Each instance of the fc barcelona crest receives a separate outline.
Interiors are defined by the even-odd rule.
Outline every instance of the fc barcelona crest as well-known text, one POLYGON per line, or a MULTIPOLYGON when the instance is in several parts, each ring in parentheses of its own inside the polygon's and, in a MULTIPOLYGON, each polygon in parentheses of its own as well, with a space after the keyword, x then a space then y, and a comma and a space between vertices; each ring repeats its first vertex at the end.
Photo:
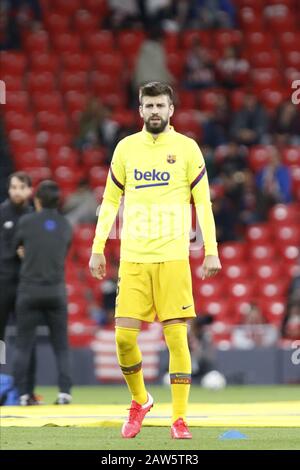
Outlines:
POLYGON ((175 163, 176 161, 176 156, 174 155, 168 155, 167 158, 167 162, 171 164, 175 163))

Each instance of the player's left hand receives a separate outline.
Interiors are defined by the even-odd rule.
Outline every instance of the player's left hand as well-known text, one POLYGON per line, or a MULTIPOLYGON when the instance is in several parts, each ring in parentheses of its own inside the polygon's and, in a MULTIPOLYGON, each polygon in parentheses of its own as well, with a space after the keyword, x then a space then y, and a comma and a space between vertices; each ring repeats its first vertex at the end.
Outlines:
POLYGON ((218 256, 211 255, 207 255, 205 258, 200 271, 201 279, 204 279, 209 278, 214 276, 220 271, 222 267, 218 256))

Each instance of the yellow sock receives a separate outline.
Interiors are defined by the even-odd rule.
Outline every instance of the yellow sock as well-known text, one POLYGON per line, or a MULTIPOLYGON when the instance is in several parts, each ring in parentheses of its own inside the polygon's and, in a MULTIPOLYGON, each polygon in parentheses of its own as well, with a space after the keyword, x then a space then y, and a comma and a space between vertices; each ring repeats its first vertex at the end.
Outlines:
POLYGON ((173 422, 182 417, 185 421, 188 402, 191 379, 191 360, 187 337, 187 323, 177 323, 164 326, 164 335, 169 351, 169 368, 172 396, 172 403, 173 409, 172 418, 173 422))
POLYGON ((120 327, 116 327, 115 332, 117 351, 117 353, 119 364, 128 387, 132 395, 132 399, 138 403, 143 404, 147 402, 147 393, 144 382, 142 370, 142 356, 137 342, 137 338, 139 333, 139 329, 120 327))

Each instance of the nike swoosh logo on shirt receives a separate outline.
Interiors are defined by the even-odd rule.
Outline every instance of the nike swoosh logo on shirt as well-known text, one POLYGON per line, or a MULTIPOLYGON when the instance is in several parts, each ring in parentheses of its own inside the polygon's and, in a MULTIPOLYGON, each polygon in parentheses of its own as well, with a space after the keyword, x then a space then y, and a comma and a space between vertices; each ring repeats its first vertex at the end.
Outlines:
POLYGON ((193 305, 190 305, 186 306, 182 306, 183 311, 184 310, 192 306, 193 305))

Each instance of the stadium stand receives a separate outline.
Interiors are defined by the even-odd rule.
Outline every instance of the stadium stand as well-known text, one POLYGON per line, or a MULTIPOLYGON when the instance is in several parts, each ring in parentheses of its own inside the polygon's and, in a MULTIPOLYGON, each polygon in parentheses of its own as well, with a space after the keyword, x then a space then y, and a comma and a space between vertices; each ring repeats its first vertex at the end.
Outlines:
MULTIPOLYGON (((285 112, 279 126, 275 126, 276 117, 284 104, 292 99, 291 81, 300 76, 299 30, 299 9, 296 0, 234 0, 238 23, 234 29, 182 30, 166 32, 163 44, 167 53, 168 67, 173 76, 178 99, 178 107, 173 120, 176 129, 194 137, 203 149, 207 162, 211 185, 222 189, 220 198, 227 201, 234 217, 235 238, 221 243, 219 251, 224 270, 216 280, 201 281, 198 276, 202 256, 192 254, 195 301, 199 314, 206 311, 214 316, 213 336, 216 343, 230 343, 231 326, 243 322, 244 306, 254 303, 260 306, 266 323, 279 326, 285 313, 288 287, 295 267, 299 261, 300 233, 300 116, 299 105, 285 112), (214 149, 205 143, 205 131, 208 120, 216 135, 223 123, 214 113, 222 95, 229 103, 229 128, 231 115, 242 109, 245 95, 251 91, 265 110, 268 121, 268 132, 253 145, 243 146, 244 167, 240 168, 232 160, 230 174, 225 172, 226 149, 230 142, 230 135, 224 132, 214 149), (191 90, 185 88, 186 58, 196 38, 210 53, 214 63, 222 57, 227 46, 238 47, 240 56, 250 64, 248 78, 232 89, 224 88, 218 81, 214 87, 191 90), (292 183, 292 203, 286 204, 274 199, 266 218, 252 217, 249 224, 243 217, 250 198, 256 198, 255 182, 259 172, 269 163, 272 145, 278 149, 284 166, 290 174, 292 183), (246 182, 251 178, 253 191, 248 194, 246 182)), ((21 28, 21 49, 11 48, 0 52, 1 79, 5 82, 7 94, 6 105, 0 108, 12 165, 8 162, 6 167, 25 170, 32 175, 35 184, 45 178, 52 177, 59 183, 64 197, 74 192, 81 178, 86 178, 100 203, 113 147, 100 138, 94 145, 87 143, 79 144, 80 118, 91 96, 99 99, 109 112, 109 123, 117 127, 116 139, 140 128, 140 123, 131 94, 131 78, 137 54, 146 34, 139 28, 113 30, 109 24, 109 3, 104 0, 41 0, 42 16, 38 29, 21 28)), ((89 304, 101 300, 99 284, 88 275, 87 266, 94 228, 93 224, 77 225, 67 266, 70 336, 72 346, 90 345, 97 329, 97 323, 89 314, 89 304)), ((119 249, 117 240, 109 240, 107 248, 108 262, 115 259, 119 249)), ((101 330, 97 334, 99 348, 104 337, 101 330)), ((4 197, 4 182, 1 174, 1 196, 4 197)), ((149 364, 149 377, 156 377, 149 364)), ((104 357, 108 365, 112 359, 104 357)))

